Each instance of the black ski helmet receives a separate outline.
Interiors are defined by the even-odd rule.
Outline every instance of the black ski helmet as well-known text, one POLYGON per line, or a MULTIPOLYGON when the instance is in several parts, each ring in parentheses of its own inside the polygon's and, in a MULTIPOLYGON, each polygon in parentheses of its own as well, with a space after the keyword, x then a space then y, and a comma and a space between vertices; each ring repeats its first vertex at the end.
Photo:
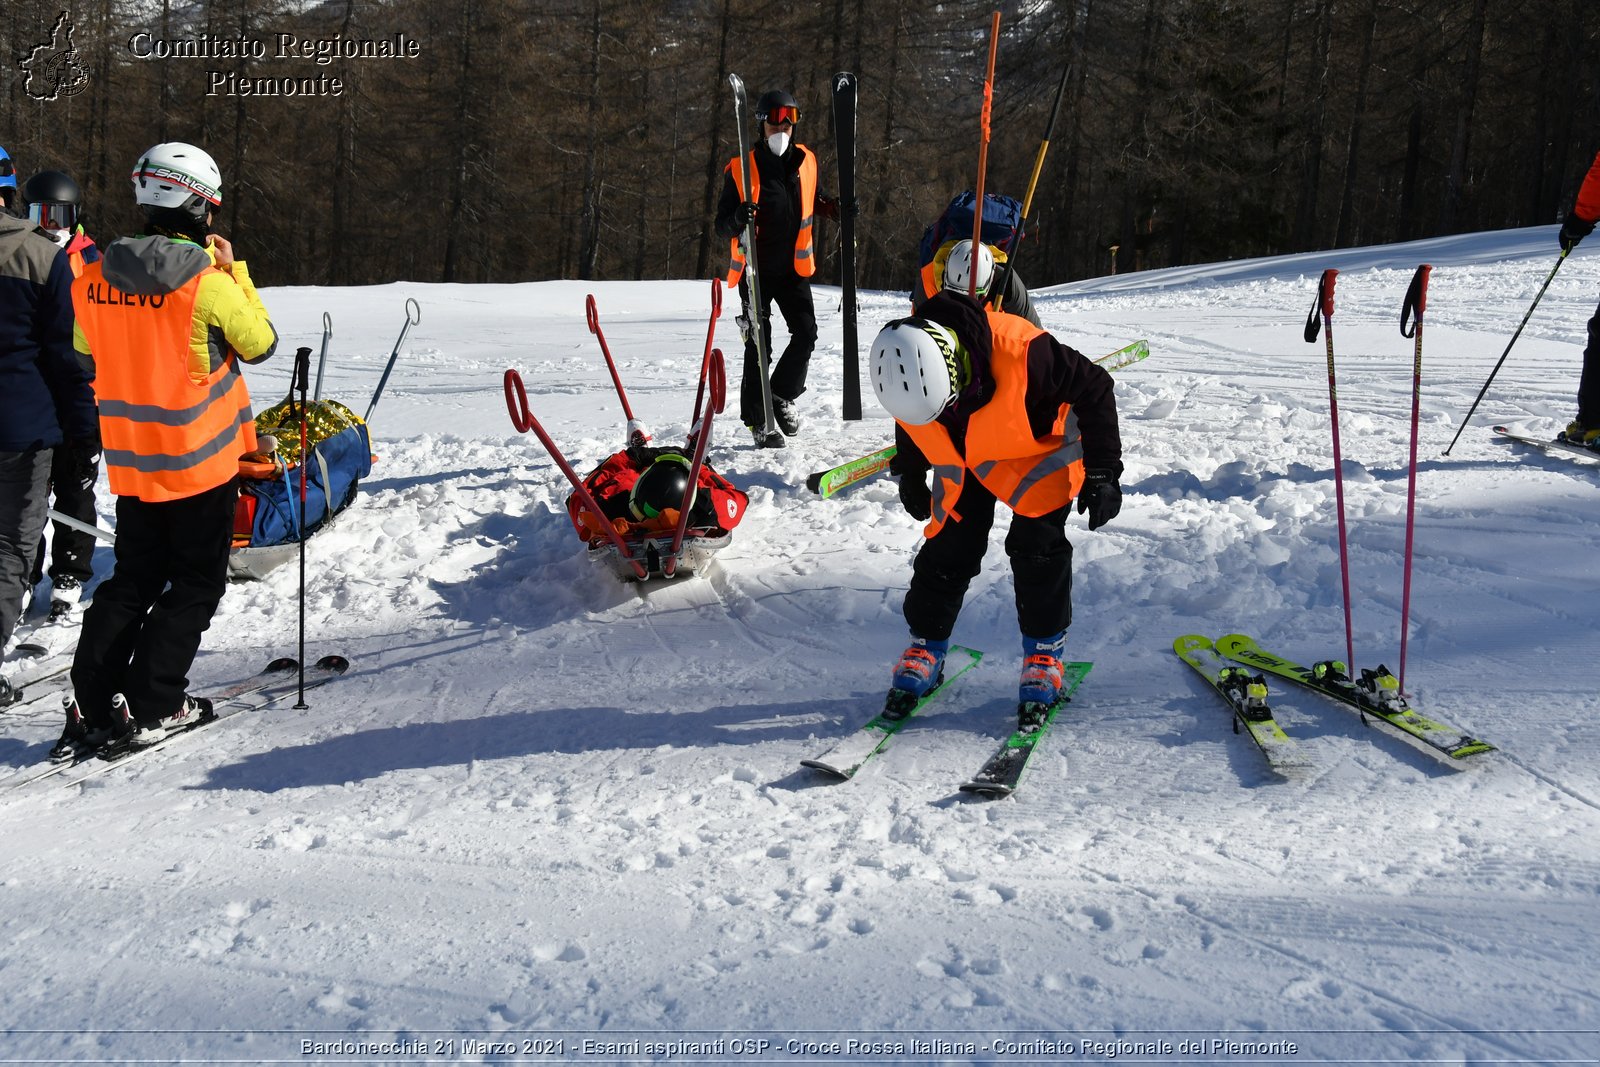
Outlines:
POLYGON ((798 114, 798 104, 794 97, 786 91, 780 90, 770 90, 762 94, 758 100, 754 111, 756 120, 765 123, 771 109, 786 106, 794 109, 798 114))
POLYGON ((22 189, 23 198, 28 204, 41 203, 55 203, 81 206, 81 191, 77 183, 67 174, 61 171, 50 170, 37 173, 27 180, 22 189))
POLYGON ((74 231, 80 220, 81 191, 75 180, 62 171, 41 171, 29 178, 22 187, 22 198, 29 219, 45 229, 55 231, 74 231))
MULTIPOLYGON (((629 509, 635 519, 644 520, 657 517, 667 509, 679 509, 685 506, 685 492, 689 489, 691 463, 683 454, 662 453, 640 476, 630 492, 629 509)), ((696 494, 690 493, 688 504, 692 507, 696 494)))

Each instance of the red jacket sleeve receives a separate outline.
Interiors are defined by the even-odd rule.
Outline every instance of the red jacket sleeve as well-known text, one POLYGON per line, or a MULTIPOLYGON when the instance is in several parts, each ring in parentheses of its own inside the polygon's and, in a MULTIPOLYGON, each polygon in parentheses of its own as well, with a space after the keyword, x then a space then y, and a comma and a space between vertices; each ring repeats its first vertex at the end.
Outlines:
POLYGON ((1572 212, 1586 222, 1600 222, 1600 154, 1597 154, 1582 184, 1572 212))

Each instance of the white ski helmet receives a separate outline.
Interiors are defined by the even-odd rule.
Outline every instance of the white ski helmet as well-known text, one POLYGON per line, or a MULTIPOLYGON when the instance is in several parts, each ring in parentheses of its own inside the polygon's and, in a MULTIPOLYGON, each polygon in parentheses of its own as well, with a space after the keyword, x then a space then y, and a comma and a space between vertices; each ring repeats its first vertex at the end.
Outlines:
MULTIPOLYGON (((946 260, 943 285, 945 289, 968 293, 972 275, 972 250, 973 242, 969 239, 963 239, 954 246, 946 260)), ((993 280, 995 262, 994 255, 986 244, 979 243, 977 258, 977 295, 982 296, 987 294, 993 280)))
POLYGON ((919 425, 931 422, 944 410, 966 382, 965 356, 953 331, 920 316, 890 322, 875 338, 869 357, 869 371, 878 400, 894 418, 903 423, 919 425))
POLYGON ((220 171, 210 154, 183 141, 157 144, 142 154, 131 175, 136 203, 149 208, 176 208, 202 221, 209 207, 219 206, 222 200, 220 171))

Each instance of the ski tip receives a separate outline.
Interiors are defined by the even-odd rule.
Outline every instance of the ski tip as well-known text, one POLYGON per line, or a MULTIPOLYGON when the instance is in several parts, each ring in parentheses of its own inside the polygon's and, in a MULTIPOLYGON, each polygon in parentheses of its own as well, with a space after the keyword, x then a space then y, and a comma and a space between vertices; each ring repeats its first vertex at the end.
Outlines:
POLYGON ((298 660, 291 657, 280 657, 270 662, 262 673, 281 673, 298 670, 299 665, 298 660))
POLYGON ((1173 644, 1174 651, 1180 656, 1199 650, 1215 647, 1210 638, 1197 634, 1186 634, 1175 638, 1173 644))
POLYGON ((334 654, 328 654, 317 660, 315 665, 319 670, 332 671, 341 674, 348 670, 350 663, 345 656, 334 654))
POLYGON ((42 658, 51 654, 50 649, 41 644, 30 642, 25 642, 19 644, 12 649, 12 655, 30 658, 42 658))
POLYGON ((844 781, 850 778, 851 774, 832 766, 813 759, 803 759, 799 761, 800 766, 817 771, 833 781, 844 781))

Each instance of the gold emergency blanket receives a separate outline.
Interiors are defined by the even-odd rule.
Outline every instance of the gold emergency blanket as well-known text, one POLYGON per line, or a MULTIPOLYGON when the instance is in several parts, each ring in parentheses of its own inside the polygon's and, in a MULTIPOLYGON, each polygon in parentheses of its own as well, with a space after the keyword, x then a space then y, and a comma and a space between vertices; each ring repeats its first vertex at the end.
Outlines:
MULTIPOLYGON (((257 435, 271 435, 277 439, 277 454, 288 467, 296 467, 300 460, 300 404, 298 398, 292 397, 258 414, 255 420, 257 435)), ((310 401, 306 407, 307 444, 314 446, 348 428, 362 424, 362 419, 347 407, 335 401, 324 399, 310 401)))

